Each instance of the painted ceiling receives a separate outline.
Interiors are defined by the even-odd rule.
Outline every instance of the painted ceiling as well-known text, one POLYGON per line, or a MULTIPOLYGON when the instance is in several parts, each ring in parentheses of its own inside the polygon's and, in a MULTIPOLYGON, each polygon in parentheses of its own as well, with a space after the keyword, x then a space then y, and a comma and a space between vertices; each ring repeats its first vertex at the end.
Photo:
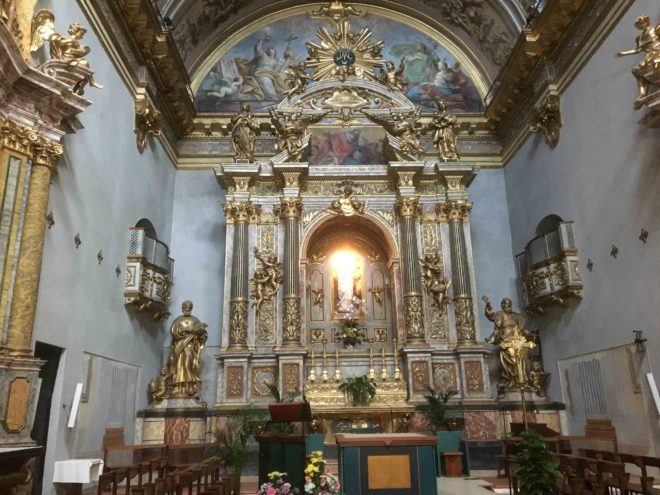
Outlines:
MULTIPOLYGON (((405 65, 406 96, 423 107, 439 96, 445 97, 455 112, 478 112, 483 110, 483 101, 490 85, 506 62, 531 6, 537 4, 537 0, 413 0, 407 1, 367 0, 352 3, 362 14, 350 22, 358 32, 364 25, 374 31, 373 40, 385 41, 384 58, 398 63, 403 60, 405 65)), ((328 3, 288 0, 156 0, 162 16, 171 19, 174 39, 191 78, 197 110, 203 112, 235 112, 244 100, 264 110, 282 98, 283 84, 281 73, 289 64, 306 59, 305 41, 316 40, 315 31, 322 25, 329 27, 329 20, 311 18, 311 11, 328 3)))

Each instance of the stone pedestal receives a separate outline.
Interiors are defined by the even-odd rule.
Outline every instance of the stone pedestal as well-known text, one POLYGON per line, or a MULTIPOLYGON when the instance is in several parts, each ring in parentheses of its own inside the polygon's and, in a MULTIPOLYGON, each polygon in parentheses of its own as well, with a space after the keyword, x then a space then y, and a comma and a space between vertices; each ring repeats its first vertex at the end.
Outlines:
POLYGON ((182 445, 186 444, 205 443, 207 439, 209 428, 207 428, 208 419, 207 408, 205 403, 193 398, 187 399, 167 399, 147 410, 138 412, 136 443, 150 444, 182 445))
POLYGON ((35 444, 30 435, 36 409, 39 390, 38 373, 44 361, 31 357, 8 356, 0 354, 0 447, 7 447, 34 446, 35 444))

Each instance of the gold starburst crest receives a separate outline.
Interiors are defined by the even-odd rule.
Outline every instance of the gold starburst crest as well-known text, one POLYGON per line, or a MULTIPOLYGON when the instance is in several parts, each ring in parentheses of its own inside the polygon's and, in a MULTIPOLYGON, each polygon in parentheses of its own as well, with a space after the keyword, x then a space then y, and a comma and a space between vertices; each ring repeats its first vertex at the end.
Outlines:
POLYGON ((374 68, 380 68, 383 64, 381 52, 384 45, 382 41, 370 44, 371 30, 365 26, 360 32, 351 32, 349 21, 345 20, 337 24, 337 32, 331 33, 324 27, 320 27, 317 33, 320 43, 306 42, 308 52, 307 67, 315 71, 309 77, 314 80, 338 79, 342 81, 351 76, 361 79, 378 80, 374 73, 374 68))

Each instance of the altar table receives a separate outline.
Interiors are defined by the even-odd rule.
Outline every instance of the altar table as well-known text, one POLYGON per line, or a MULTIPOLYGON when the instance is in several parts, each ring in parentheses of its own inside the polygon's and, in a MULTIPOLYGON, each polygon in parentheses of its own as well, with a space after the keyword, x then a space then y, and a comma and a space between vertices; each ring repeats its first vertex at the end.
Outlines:
POLYGON ((104 463, 102 459, 72 459, 68 460, 55 462, 53 482, 54 483, 58 494, 73 495, 82 493, 82 485, 98 481, 100 473, 102 472, 104 463))
POLYGON ((336 441, 338 446, 340 483, 343 487, 342 492, 348 495, 436 495, 438 468, 435 436, 416 434, 400 433, 402 434, 336 434, 336 441))

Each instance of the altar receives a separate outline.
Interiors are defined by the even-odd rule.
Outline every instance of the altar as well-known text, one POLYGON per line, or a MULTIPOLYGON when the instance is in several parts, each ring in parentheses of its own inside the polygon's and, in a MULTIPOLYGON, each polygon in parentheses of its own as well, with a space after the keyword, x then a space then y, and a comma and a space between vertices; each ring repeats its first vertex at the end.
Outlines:
POLYGON ((398 495, 433 495, 437 493, 436 477, 439 476, 436 447, 436 437, 428 435, 404 434, 341 434, 336 436, 339 453, 339 473, 344 492, 356 495, 373 495, 377 494, 398 495))

